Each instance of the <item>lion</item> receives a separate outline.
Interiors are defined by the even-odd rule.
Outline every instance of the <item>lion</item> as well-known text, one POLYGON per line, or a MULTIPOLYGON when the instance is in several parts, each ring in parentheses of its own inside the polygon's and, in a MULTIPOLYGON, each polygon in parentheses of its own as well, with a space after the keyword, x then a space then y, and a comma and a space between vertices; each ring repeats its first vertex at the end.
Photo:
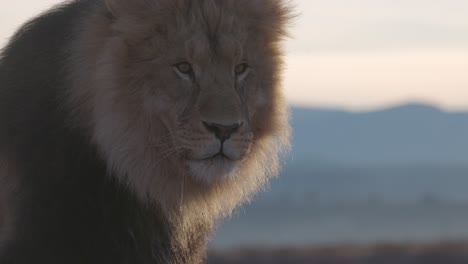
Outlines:
POLYGON ((279 0, 74 0, 60 5, 28 22, 16 33, 4 49, 0 58, 0 199, 0 263, 5 264, 48 263, 110 263, 115 264, 134 263, 201 263, 205 257, 208 241, 219 220, 230 215, 234 209, 246 202, 273 177, 279 174, 281 156, 289 147, 290 130, 287 107, 281 87, 281 71, 283 64, 283 43, 292 14, 290 2, 279 0))

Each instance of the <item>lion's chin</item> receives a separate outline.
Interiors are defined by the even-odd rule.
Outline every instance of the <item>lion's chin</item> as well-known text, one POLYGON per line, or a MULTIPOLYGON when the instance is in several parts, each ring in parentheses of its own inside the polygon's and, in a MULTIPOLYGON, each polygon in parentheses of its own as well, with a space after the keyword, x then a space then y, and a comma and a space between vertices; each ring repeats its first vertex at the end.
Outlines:
POLYGON ((211 184, 221 182, 229 178, 235 177, 240 166, 241 160, 231 160, 225 157, 219 155, 208 159, 198 160, 189 160, 188 164, 190 172, 193 178, 199 182, 207 184, 211 184))

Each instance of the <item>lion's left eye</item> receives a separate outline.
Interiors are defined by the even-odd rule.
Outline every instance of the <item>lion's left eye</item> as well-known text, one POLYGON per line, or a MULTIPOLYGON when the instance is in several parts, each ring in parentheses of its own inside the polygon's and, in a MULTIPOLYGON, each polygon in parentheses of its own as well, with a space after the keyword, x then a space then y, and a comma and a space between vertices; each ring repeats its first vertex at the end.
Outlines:
POLYGON ((190 80, 190 79, 193 75, 193 68, 191 64, 187 62, 183 62, 173 65, 173 67, 178 76, 186 80, 190 80))
POLYGON ((239 77, 240 76, 248 72, 249 68, 248 64, 246 63, 241 63, 243 64, 239 64, 235 67, 234 71, 235 75, 239 77))
POLYGON ((174 65, 177 70, 184 74, 190 74, 192 71, 192 67, 190 63, 186 62, 180 62, 182 63, 177 63, 179 64, 174 65))

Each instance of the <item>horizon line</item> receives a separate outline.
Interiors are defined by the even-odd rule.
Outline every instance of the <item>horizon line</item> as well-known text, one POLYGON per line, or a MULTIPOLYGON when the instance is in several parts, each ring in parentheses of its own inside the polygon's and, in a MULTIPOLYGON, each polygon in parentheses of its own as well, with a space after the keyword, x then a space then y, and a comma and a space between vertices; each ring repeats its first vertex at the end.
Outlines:
POLYGON ((373 106, 366 106, 360 107, 329 104, 325 103, 321 104, 315 103, 302 103, 288 102, 288 105, 292 108, 311 109, 335 111, 354 113, 366 113, 383 111, 405 107, 410 106, 417 106, 429 108, 445 113, 455 114, 460 113, 468 113, 468 105, 464 108, 455 108, 445 107, 437 103, 420 100, 410 100, 385 104, 373 106))

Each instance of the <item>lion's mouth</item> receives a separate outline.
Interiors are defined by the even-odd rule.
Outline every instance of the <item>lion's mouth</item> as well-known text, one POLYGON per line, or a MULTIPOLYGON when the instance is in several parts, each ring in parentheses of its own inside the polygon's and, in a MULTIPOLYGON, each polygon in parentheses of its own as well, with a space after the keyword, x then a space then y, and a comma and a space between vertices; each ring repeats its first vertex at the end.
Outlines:
POLYGON ((235 176, 240 167, 241 167, 249 152, 250 148, 240 147, 234 146, 231 144, 226 145, 222 144, 221 146, 216 144, 210 145, 208 144, 203 147, 188 149, 185 157, 187 162, 188 167, 192 176, 201 182, 207 183, 218 182, 235 176))
POLYGON ((221 160, 236 161, 232 159, 231 158, 224 154, 225 153, 221 151, 211 156, 201 159, 201 161, 219 160, 221 160))
POLYGON ((203 154, 205 155, 190 155, 193 153, 188 152, 187 159, 190 161, 196 161, 200 162, 207 161, 212 161, 214 162, 219 161, 223 161, 227 162, 231 161, 232 162, 239 161, 243 159, 245 155, 238 155, 240 156, 233 155, 229 155, 229 153, 225 151, 224 150, 222 146, 217 152, 205 153, 203 154))

